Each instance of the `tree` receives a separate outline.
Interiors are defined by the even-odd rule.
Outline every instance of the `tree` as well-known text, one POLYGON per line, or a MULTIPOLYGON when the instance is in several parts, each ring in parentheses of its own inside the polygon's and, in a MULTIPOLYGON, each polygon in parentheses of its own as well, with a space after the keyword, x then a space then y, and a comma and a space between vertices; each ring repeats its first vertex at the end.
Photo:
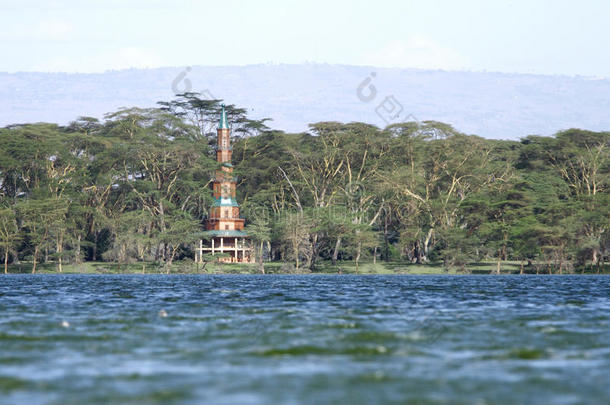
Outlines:
MULTIPOLYGON (((200 139, 210 138, 214 136, 215 125, 217 124, 221 109, 221 99, 208 99, 200 98, 201 94, 194 92, 188 92, 177 95, 176 99, 169 102, 158 102, 162 110, 171 113, 172 115, 185 121, 197 128, 197 137, 200 139)), ((264 122, 271 120, 268 117, 260 120, 252 120, 247 117, 247 110, 243 108, 239 108, 234 105, 226 105, 225 109, 228 121, 231 123, 233 133, 239 136, 250 136, 259 133, 268 129, 264 122)))
POLYGON ((476 258, 476 249, 480 244, 478 239, 471 234, 465 229, 461 228, 446 228, 439 236, 441 248, 440 249, 440 257, 442 258, 444 267, 447 271, 453 268, 458 268, 463 272, 467 271, 467 264, 476 258))
MULTIPOLYGON (((476 259, 495 260, 498 273, 506 260, 519 260, 524 273, 526 265, 551 272, 602 271, 609 255, 610 133, 570 129, 550 137, 528 136, 519 142, 491 140, 461 133, 449 125, 435 121, 397 123, 382 129, 363 123, 320 122, 311 125, 308 132, 293 134, 268 130, 265 120, 250 120, 245 109, 229 104, 226 108, 236 141, 233 145, 233 162, 238 180, 237 194, 255 241, 254 255, 260 257, 266 244, 269 260, 293 260, 297 268, 314 270, 318 260, 354 260, 357 265, 381 246, 381 258, 420 263, 442 260, 448 268, 467 270, 468 262, 476 259), (278 221, 256 220, 256 214, 264 206, 278 221)), ((5 263, 31 257, 34 272, 41 261, 55 260, 59 272, 65 262, 86 260, 141 261, 143 272, 148 261, 164 262, 168 271, 173 261, 191 256, 187 243, 200 231, 211 204, 210 178, 218 167, 214 157, 214 133, 222 100, 206 100, 196 93, 186 93, 155 108, 123 108, 106 115, 104 121, 82 116, 65 127, 54 124, 17 124, 0 129, 0 201, 5 212, 4 233, 21 237, 1 244, 5 263)))
POLYGON ((254 243, 256 247, 255 252, 259 265, 259 269, 262 274, 265 274, 264 263, 264 244, 270 240, 270 232, 271 230, 268 225, 267 221, 263 218, 259 216, 254 219, 251 224, 246 227, 246 232, 254 243))
POLYGON ((191 245, 201 237, 200 225, 198 221, 194 220, 186 213, 181 213, 169 218, 168 219, 166 228, 160 233, 158 237, 161 242, 163 242, 168 251, 165 262, 166 272, 168 274, 178 251, 181 246, 187 246, 191 245))
POLYGON ((394 135, 396 147, 392 149, 396 155, 390 158, 386 167, 378 176, 390 193, 394 194, 393 203, 399 213, 397 218, 406 220, 399 225, 408 229, 411 236, 407 240, 413 240, 418 249, 417 261, 427 261, 435 244, 441 241, 440 235, 452 234, 450 229, 464 226, 461 209, 466 199, 496 181, 505 181, 512 175, 510 162, 494 162, 494 145, 481 138, 461 134, 448 125, 435 122, 425 122, 420 128, 411 124, 387 127, 394 135))
POLYGON ((310 236, 312 225, 311 217, 305 213, 299 212, 286 212, 280 223, 282 238, 285 242, 287 250, 287 256, 294 260, 296 271, 299 271, 302 259, 311 253, 311 245, 310 236))
POLYGON ((21 239, 16 221, 16 212, 11 208, 0 208, 0 247, 2 248, 4 255, 4 273, 8 273, 8 259, 10 254, 14 254, 14 250, 21 239))
POLYGON ((369 225, 359 223, 361 224, 353 224, 352 228, 352 232, 347 239, 349 243, 347 244, 350 248, 352 256, 356 266, 356 273, 359 269, 359 263, 362 256, 362 252, 379 245, 378 241, 375 233, 369 225))
POLYGON ((33 262, 32 273, 36 272, 38 260, 41 250, 48 246, 51 239, 53 228, 59 223, 65 215, 66 207, 49 198, 29 199, 21 203, 17 206, 17 210, 22 221, 22 225, 28 242, 33 246, 32 257, 33 262))

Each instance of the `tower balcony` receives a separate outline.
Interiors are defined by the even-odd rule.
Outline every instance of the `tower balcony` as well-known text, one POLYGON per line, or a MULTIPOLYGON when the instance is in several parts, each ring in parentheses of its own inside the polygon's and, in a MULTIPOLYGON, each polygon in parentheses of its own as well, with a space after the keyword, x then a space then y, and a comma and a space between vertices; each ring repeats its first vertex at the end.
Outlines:
POLYGON ((238 177, 237 176, 225 177, 211 176, 209 181, 221 183, 222 182, 236 182, 238 181, 238 177))
POLYGON ((245 217, 243 215, 239 215, 237 216, 226 217, 220 216, 208 216, 204 217, 205 222, 206 221, 215 221, 226 220, 239 222, 243 222, 245 221, 245 217))

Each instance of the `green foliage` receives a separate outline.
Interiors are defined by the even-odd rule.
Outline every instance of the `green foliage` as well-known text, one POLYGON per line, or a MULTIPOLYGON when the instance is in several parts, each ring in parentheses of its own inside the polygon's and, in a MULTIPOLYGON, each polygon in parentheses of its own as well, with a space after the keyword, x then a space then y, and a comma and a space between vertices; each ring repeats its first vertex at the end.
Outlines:
MULTIPOLYGON (((353 261, 357 272, 360 260, 369 257, 410 262, 417 266, 434 261, 451 271, 469 271, 474 260, 494 261, 498 270, 509 263, 522 263, 520 271, 539 272, 601 271, 610 254, 610 133, 571 129, 550 137, 528 136, 520 142, 493 140, 463 134, 446 124, 433 121, 394 124, 382 129, 362 123, 321 122, 310 125, 310 133, 290 134, 266 128, 267 119, 251 120, 244 109, 230 104, 226 108, 236 141, 233 147, 233 161, 238 179, 238 195, 259 266, 258 271, 264 272, 264 258, 299 271, 318 271, 320 260, 335 263, 353 261)), ((103 121, 83 116, 68 125, 36 124, 13 125, 0 129, 0 251, 5 261, 31 261, 34 272, 37 264, 52 263, 61 271, 63 262, 69 265, 103 259, 124 267, 134 262, 157 263, 167 272, 174 260, 184 261, 193 255, 192 244, 202 236, 203 221, 211 204, 210 179, 217 166, 214 150, 215 132, 221 100, 206 100, 188 92, 153 109, 128 108, 107 114, 103 121)))
POLYGON ((16 247, 21 238, 16 220, 16 214, 12 207, 7 208, 0 208, 0 245, 4 258, 4 272, 7 273, 8 259, 10 254, 15 254, 16 247))

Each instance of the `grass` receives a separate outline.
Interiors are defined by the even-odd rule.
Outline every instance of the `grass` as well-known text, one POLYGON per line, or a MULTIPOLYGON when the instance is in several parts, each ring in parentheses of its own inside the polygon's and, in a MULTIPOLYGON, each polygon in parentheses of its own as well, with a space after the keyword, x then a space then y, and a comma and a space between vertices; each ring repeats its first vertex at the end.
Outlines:
MULTIPOLYGON (((339 262, 335 265, 328 261, 321 261, 316 264, 316 269, 313 273, 324 274, 462 274, 494 274, 496 269, 496 262, 491 261, 471 263, 466 266, 466 271, 455 269, 446 270, 441 263, 419 264, 414 264, 406 262, 362 262, 357 269, 353 261, 339 262)), ((67 264, 63 266, 63 274, 166 274, 166 268, 162 263, 142 262, 123 264, 104 262, 85 262, 78 264, 67 264)), ((174 263, 170 269, 170 274, 259 274, 258 264, 242 264, 208 263, 204 269, 190 260, 185 260, 174 263)), ((308 269, 301 269, 297 271, 291 263, 271 262, 265 264, 265 271, 269 274, 306 274, 311 273, 308 269)), ((502 262, 501 274, 518 274, 520 269, 520 263, 515 261, 502 262)), ((31 273, 32 263, 22 262, 23 263, 9 265, 8 273, 31 273)), ((45 263, 37 265, 37 273, 44 274, 52 273, 59 274, 55 263, 45 263)), ((610 273, 610 264, 606 264, 603 273, 610 273)), ((587 274, 595 273, 588 269, 587 274)), ((532 271, 526 268, 527 273, 532 271)), ((580 273, 580 269, 576 273, 580 273)))

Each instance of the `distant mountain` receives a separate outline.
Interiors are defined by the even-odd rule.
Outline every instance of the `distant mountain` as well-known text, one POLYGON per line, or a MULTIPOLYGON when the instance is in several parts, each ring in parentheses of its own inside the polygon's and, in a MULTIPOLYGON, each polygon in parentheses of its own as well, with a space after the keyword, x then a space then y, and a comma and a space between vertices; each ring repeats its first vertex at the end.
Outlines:
POLYGON ((440 71, 315 64, 296 65, 264 65, 209 67, 205 66, 123 70, 94 74, 38 73, 0 73, 0 126, 16 123, 44 121, 64 124, 82 115, 100 117, 123 106, 154 106, 156 102, 171 99, 175 91, 193 90, 249 109, 252 118, 273 117, 272 127, 290 132, 306 130, 309 123, 332 120, 345 122, 361 121, 383 126, 386 122, 405 120, 435 120, 449 123, 463 132, 490 138, 516 139, 531 134, 550 135, 559 130, 575 127, 597 130, 610 130, 610 79, 522 74, 440 71))

